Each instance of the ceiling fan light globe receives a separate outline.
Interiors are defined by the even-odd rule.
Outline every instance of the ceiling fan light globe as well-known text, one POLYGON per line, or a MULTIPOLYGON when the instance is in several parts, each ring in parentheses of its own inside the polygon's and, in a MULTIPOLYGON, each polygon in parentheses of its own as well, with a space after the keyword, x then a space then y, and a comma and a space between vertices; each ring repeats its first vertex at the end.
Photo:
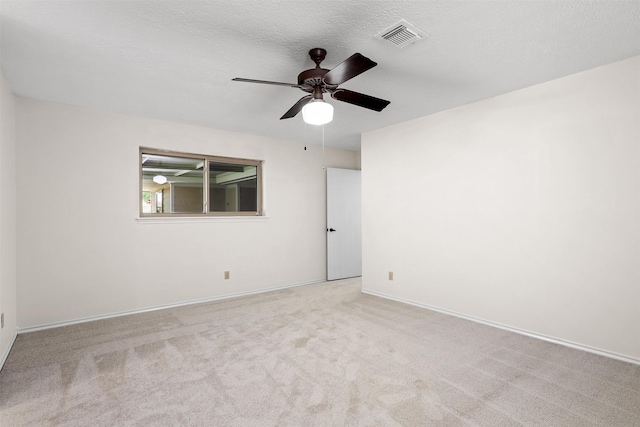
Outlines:
POLYGON ((322 125, 331 122, 333 118, 333 111, 334 109, 332 105, 321 100, 313 100, 305 105, 302 110, 303 119, 305 123, 315 125, 322 125))

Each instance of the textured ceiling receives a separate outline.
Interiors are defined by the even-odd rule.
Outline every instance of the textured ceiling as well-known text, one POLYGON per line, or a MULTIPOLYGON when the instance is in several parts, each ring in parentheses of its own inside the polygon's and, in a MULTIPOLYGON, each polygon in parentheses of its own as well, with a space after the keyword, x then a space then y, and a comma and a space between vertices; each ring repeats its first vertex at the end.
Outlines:
MULTIPOLYGON (((313 47, 323 47, 329 52, 322 66, 330 69, 357 51, 377 62, 378 66, 340 86, 392 101, 390 105, 379 113, 326 98, 335 106, 335 120, 325 127, 326 145, 359 150, 361 133, 634 56, 640 54, 640 1, 292 1, 7 1, 1 0, 1 68, 16 95, 299 141, 305 139, 305 127, 300 116, 282 121, 278 118, 305 93, 293 88, 232 82, 237 77, 296 83, 297 73, 314 65, 306 53, 313 47), (373 36, 403 18, 431 35, 426 40, 402 49, 373 36)), ((319 143, 321 134, 316 127, 307 126, 308 142, 319 143)))

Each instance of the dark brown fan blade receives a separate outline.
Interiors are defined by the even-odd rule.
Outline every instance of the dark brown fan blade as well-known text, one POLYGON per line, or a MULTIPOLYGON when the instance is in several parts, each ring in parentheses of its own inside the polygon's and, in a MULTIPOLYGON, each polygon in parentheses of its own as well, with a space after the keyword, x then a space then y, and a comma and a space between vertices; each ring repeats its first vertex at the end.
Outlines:
POLYGON ((331 95, 334 99, 377 111, 382 111, 391 102, 385 100, 360 93, 343 89, 338 89, 331 95))
POLYGON ((298 84, 285 83, 259 80, 240 78, 234 78, 231 80, 236 81, 253 83, 266 84, 283 86, 287 86, 295 88, 299 88, 298 84))
POLYGON ((377 63, 364 56, 359 53, 356 53, 332 69, 324 75, 324 82, 330 85, 339 85, 360 74, 376 66, 377 63))
POLYGON ((291 118, 297 115, 302 109, 313 97, 312 95, 307 95, 302 98, 287 111, 280 119, 284 119, 291 118))

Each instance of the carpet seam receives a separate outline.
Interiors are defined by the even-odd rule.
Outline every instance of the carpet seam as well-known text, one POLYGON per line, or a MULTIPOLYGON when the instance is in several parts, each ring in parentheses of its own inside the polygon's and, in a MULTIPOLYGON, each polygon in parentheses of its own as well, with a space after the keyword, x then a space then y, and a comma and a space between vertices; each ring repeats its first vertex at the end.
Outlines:
MULTIPOLYGON (((538 398, 558 408, 576 416, 581 419, 588 423, 592 423, 594 425, 599 425, 591 420, 586 418, 580 414, 575 412, 567 407, 560 406, 560 405, 552 401, 537 393, 533 393, 519 386, 506 381, 502 380, 492 373, 478 368, 479 372, 480 372, 490 376, 496 379, 501 382, 519 390, 527 394, 538 398)), ((601 401, 597 401, 600 403, 613 409, 626 411, 622 408, 617 408, 610 405, 601 401)), ((555 383, 549 383, 568 391, 573 391, 555 383)), ((531 374, 533 376, 539 379, 549 382, 549 381, 535 375, 531 374)), ((592 399, 585 396, 578 392, 575 393, 587 398, 592 399)), ((513 366, 506 364, 508 366, 514 367, 513 366)))
MULTIPOLYGON (((517 370, 525 373, 540 380, 547 382, 568 392, 572 392, 585 398, 591 400, 595 400, 603 405, 618 411, 622 411, 628 414, 633 415, 633 413, 624 408, 617 406, 611 404, 603 401, 597 398, 588 396, 576 390, 568 388, 561 384, 556 382, 552 383, 548 380, 535 374, 522 369, 512 365, 513 364, 506 363, 497 359, 491 358, 493 360, 503 365, 508 366, 517 370)), ((494 374, 485 370, 478 368, 479 371, 491 376, 501 381, 505 381, 502 380, 494 374)), ((526 390, 518 386, 513 386, 521 390, 526 391, 526 390)), ((537 396, 546 401, 547 401, 544 397, 537 396)), ((569 412, 579 415, 569 409, 569 412)), ((548 402, 557 406, 558 405, 550 401, 548 402)))
MULTIPOLYGON (((603 379, 599 378, 591 373, 577 370, 570 367, 561 365, 554 362, 543 359, 533 355, 522 353, 511 348, 507 347, 501 347, 505 350, 522 355, 533 358, 543 363, 560 368, 566 370, 579 374, 583 375, 587 375, 591 378, 595 380, 608 382, 610 384, 620 386, 620 384, 610 379, 603 379)), ((625 392, 631 392, 635 394, 640 394, 640 392, 636 390, 627 388, 623 386, 625 388, 625 392)), ((505 364, 514 368, 521 369, 509 364, 505 364)), ((495 359, 493 359, 501 363, 504 363, 500 361, 495 359)))
POLYGON ((593 354, 636 365, 640 365, 640 359, 634 358, 580 344, 551 337, 521 329, 489 321, 455 312, 416 302, 395 297, 382 293, 362 289, 362 293, 406 304, 441 313, 449 315, 511 332, 530 337, 543 341, 549 342, 593 354))

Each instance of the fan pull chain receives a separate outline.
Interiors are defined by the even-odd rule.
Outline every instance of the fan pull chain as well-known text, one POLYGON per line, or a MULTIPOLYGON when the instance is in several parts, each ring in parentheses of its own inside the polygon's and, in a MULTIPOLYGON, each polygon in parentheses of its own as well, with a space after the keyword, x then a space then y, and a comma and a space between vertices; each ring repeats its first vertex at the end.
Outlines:
POLYGON ((322 125, 322 155, 323 171, 325 168, 325 125, 322 125))
POLYGON ((307 126, 306 122, 303 121, 304 125, 304 149, 306 152, 307 148, 307 126))

